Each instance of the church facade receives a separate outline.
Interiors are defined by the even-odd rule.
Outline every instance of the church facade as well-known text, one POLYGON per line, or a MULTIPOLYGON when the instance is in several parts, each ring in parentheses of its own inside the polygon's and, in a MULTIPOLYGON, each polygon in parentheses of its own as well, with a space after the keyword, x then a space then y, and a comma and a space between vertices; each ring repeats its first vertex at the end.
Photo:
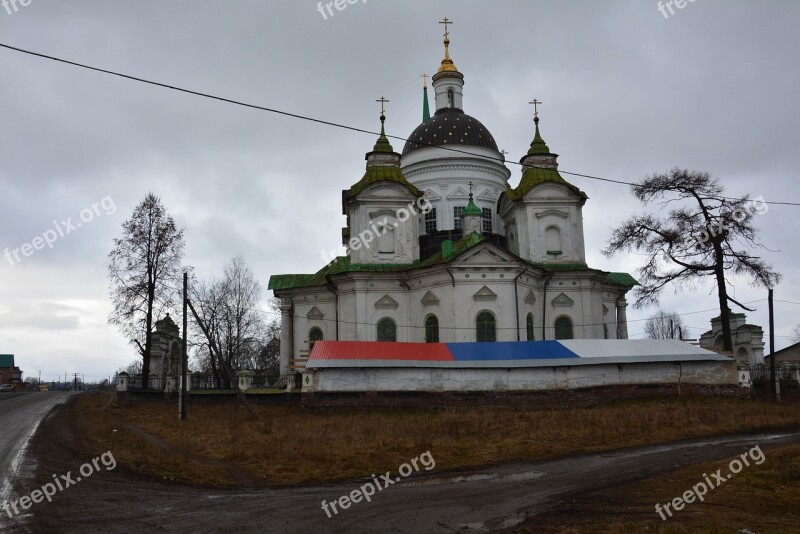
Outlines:
POLYGON ((301 372, 312 345, 318 340, 419 342, 436 343, 628 338, 625 295, 637 282, 630 275, 591 268, 586 264, 582 208, 589 197, 559 174, 557 158, 542 138, 536 112, 534 138, 521 162, 522 175, 515 181, 491 133, 480 121, 464 112, 464 77, 449 56, 449 35, 445 33, 445 56, 432 80, 436 113, 428 115, 427 86, 424 90, 423 121, 409 136, 401 153, 395 152, 384 133, 385 116, 381 113, 381 135, 367 156, 364 176, 342 193, 342 208, 348 222, 341 235, 348 254, 337 258, 313 274, 272 275, 268 286, 279 300, 282 317, 281 346, 281 374, 301 372))

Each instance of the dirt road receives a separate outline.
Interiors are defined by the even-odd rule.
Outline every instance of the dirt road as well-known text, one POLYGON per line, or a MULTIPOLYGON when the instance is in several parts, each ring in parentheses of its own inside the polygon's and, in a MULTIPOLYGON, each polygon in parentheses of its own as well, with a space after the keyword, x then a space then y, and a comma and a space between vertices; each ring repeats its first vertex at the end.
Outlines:
MULTIPOLYGON (((24 472, 23 468, 35 465, 32 461, 26 461, 26 451, 30 440, 44 416, 56 406, 66 401, 70 394, 53 392, 39 392, 35 393, 2 393, 2 404, 0 404, 0 531, 3 531, 10 519, 2 510, 3 504, 18 497, 14 489, 14 481, 24 472)), ((32 471, 26 474, 32 475, 32 471)))
MULTIPOLYGON (((330 502, 350 493, 368 480, 352 480, 324 486, 265 489, 215 490, 147 479, 118 470, 102 471, 58 493, 52 502, 38 504, 12 528, 18 532, 222 532, 312 532, 316 533, 403 532, 487 532, 515 526, 528 515, 539 513, 565 497, 630 482, 684 466, 737 456, 758 443, 764 451, 776 445, 800 441, 800 432, 791 432, 684 441, 663 445, 639 447, 602 453, 581 455, 555 460, 500 466, 467 473, 442 473, 434 470, 423 476, 406 478, 377 493, 369 503, 363 501, 327 518, 320 501, 330 502)), ((52 474, 63 474, 89 460, 76 446, 69 427, 68 407, 63 407, 41 425, 41 438, 34 439, 30 455, 39 462, 35 475, 17 484, 29 492, 52 479, 52 474)))

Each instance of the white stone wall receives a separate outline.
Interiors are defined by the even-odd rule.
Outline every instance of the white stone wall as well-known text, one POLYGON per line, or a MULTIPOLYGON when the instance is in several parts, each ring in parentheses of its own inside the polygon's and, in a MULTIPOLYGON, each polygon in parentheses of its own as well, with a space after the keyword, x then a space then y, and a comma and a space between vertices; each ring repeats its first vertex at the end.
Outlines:
POLYGON ((364 368, 357 369, 333 368, 307 370, 311 382, 303 387, 303 392, 415 391, 420 392, 455 391, 529 391, 578 388, 609 385, 664 384, 689 384, 720 385, 739 384, 734 362, 693 361, 681 362, 580 365, 576 366, 529 368, 440 369, 432 368, 364 368))

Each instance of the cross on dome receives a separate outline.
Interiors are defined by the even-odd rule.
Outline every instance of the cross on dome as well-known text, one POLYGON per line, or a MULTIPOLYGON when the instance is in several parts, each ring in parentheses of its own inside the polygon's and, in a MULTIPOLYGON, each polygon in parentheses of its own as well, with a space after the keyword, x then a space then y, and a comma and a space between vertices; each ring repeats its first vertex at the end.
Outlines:
POLYGON ((533 101, 529 102, 530 105, 531 103, 534 107, 534 120, 538 119, 538 105, 543 103, 544 102, 537 100, 539 99, 534 98, 533 101))
POLYGON ((390 102, 390 101, 386 99, 383 96, 379 99, 375 101, 381 103, 381 116, 384 116, 385 114, 384 104, 390 102))

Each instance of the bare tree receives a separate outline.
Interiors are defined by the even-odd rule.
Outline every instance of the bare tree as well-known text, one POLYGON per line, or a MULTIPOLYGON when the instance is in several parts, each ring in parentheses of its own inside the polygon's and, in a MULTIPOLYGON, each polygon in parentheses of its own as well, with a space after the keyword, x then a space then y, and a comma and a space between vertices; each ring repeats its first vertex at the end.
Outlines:
POLYGON ((792 342, 795 343, 800 343, 800 325, 796 325, 792 332, 792 342))
POLYGON ((131 377, 140 375, 142 372, 143 364, 140 358, 133 361, 124 369, 131 377))
POLYGON ((716 286, 722 322, 724 350, 732 351, 732 340, 729 318, 729 302, 751 311, 728 294, 726 276, 745 276, 755 286, 774 287, 782 277, 760 258, 749 253, 752 249, 761 246, 756 240, 757 232, 753 225, 753 215, 766 212, 767 207, 763 200, 752 200, 747 196, 732 200, 724 196, 722 186, 710 174, 673 168, 669 173, 650 176, 632 188, 634 196, 645 205, 656 200, 663 207, 674 202, 680 204, 670 210, 667 217, 661 218, 652 214, 632 216, 615 229, 604 252, 608 257, 624 250, 642 252, 648 257, 645 265, 638 270, 640 285, 634 289, 635 307, 639 308, 658 303, 660 291, 666 285, 672 283, 676 288, 692 286, 709 277, 716 286))
POLYGON ((246 265, 242 256, 236 256, 225 266, 223 278, 206 282, 198 281, 193 283, 192 300, 199 316, 198 327, 203 323, 203 342, 208 355, 216 354, 217 358, 210 358, 208 365, 211 369, 215 379, 222 379, 226 387, 230 387, 229 379, 223 371, 226 367, 236 371, 243 368, 258 369, 262 354, 270 338, 271 329, 259 308, 261 301, 261 286, 246 265))
POLYGON ((109 317, 109 322, 118 327, 131 343, 136 345, 142 358, 142 383, 145 388, 149 378, 154 318, 172 307, 180 286, 181 264, 184 249, 183 230, 179 230, 157 196, 149 192, 144 200, 134 208, 131 218, 124 222, 122 238, 114 239, 114 247, 109 256, 110 295, 114 307, 109 317))
POLYGON ((684 326, 681 318, 676 312, 666 312, 660 309, 654 314, 649 317, 645 325, 645 331, 650 339, 681 339, 684 326))

